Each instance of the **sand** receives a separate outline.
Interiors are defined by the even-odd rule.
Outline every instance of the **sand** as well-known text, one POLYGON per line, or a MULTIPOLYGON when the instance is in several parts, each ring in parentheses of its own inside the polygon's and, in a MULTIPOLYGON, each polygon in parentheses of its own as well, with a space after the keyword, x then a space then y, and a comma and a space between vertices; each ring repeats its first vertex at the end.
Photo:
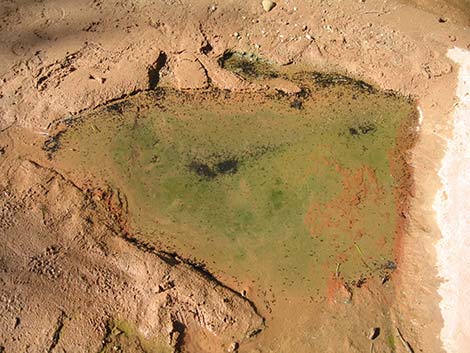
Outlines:
POLYGON ((439 293, 442 297, 440 305, 444 323, 441 333, 441 338, 446 352, 451 353, 466 352, 470 339, 470 323, 468 319, 470 315, 470 255, 470 200, 469 196, 470 188, 470 121, 470 51, 455 48, 448 51, 448 56, 460 66, 458 76, 458 85, 456 91, 456 95, 459 100, 454 110, 453 137, 448 141, 446 153, 439 173, 443 186, 437 194, 434 206, 439 226, 443 237, 437 244, 437 254, 439 274, 444 280, 439 288, 439 293))

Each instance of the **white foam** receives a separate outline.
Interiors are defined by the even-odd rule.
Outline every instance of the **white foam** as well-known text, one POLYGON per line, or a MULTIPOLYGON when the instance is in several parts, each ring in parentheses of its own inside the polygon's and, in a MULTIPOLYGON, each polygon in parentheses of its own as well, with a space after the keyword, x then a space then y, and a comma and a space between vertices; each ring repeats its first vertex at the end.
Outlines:
POLYGON ((456 94, 459 101, 455 108, 453 115, 453 135, 448 141, 446 152, 441 165, 439 176, 443 185, 436 195, 433 207, 436 212, 437 220, 442 236, 437 245, 437 258, 439 275, 444 279, 438 290, 442 298, 440 306, 444 324, 440 334, 444 349, 448 353, 461 353, 470 352, 470 51, 455 48, 448 51, 447 56, 459 65, 458 84, 456 94))

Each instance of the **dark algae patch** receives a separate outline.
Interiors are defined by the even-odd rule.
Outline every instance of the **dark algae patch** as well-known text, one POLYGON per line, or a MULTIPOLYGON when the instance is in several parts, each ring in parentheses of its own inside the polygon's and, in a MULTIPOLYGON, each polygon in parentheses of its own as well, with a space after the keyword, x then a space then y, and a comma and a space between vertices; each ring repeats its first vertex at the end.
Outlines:
POLYGON ((349 133, 354 136, 360 135, 362 134, 363 135, 371 133, 374 133, 377 129, 375 125, 373 124, 367 123, 362 125, 351 127, 349 127, 349 133))
POLYGON ((257 79, 274 78, 279 76, 277 70, 268 62, 264 59, 260 58, 253 54, 249 53, 242 53, 227 51, 218 60, 220 66, 225 69, 233 72, 241 76, 246 79, 257 79))
MULTIPOLYGON (((61 168, 90 175, 116 189, 127 198, 129 225, 133 234, 166 250, 205 264, 207 269, 216 275, 262 292, 267 301, 265 311, 274 310, 272 320, 287 320, 286 312, 292 312, 290 320, 297 321, 295 310, 274 309, 300 300, 318 302, 326 300, 328 286, 333 276, 350 290, 363 287, 370 278, 380 278, 385 283, 396 267, 395 248, 398 234, 402 229, 403 204, 396 201, 406 193, 401 188, 409 186, 411 177, 404 157, 410 145, 415 109, 409 99, 379 91, 365 83, 340 76, 302 73, 295 78, 308 94, 294 97, 287 95, 267 96, 262 93, 180 92, 172 91, 144 93, 131 98, 130 104, 141 108, 123 110, 107 107, 83 117, 83 121, 61 136, 61 148, 55 153, 54 162, 61 168)), ((258 77, 249 66, 242 64, 240 74, 258 77)), ((240 67, 239 61, 230 64, 230 56, 222 64, 240 67)))
POLYGON ((189 169, 193 172, 202 177, 210 179, 215 178, 216 174, 213 169, 206 164, 196 161, 192 161, 189 165, 189 169))
POLYGON ((221 174, 232 174, 236 173, 238 164, 238 161, 235 159, 228 159, 217 163, 216 167, 217 171, 221 174))
POLYGON ((218 176, 226 174, 233 174, 237 172, 238 160, 230 158, 216 163, 214 165, 205 163, 200 161, 192 161, 189 165, 189 170, 198 175, 203 178, 212 179, 218 176))

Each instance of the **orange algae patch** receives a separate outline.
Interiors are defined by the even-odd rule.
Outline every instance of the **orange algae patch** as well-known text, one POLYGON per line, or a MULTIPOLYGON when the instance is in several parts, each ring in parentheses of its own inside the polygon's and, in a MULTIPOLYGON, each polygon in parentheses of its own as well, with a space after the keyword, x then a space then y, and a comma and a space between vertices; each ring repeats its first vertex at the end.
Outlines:
POLYGON ((379 186, 376 175, 373 169, 364 165, 359 168, 352 170, 336 165, 336 169, 342 178, 342 189, 341 194, 326 203, 315 201, 310 204, 304 219, 304 223, 308 228, 311 235, 317 237, 327 228, 335 229, 339 232, 348 232, 353 240, 360 239, 364 234, 364 213, 373 207, 379 207, 380 203, 384 202, 384 190, 379 186))

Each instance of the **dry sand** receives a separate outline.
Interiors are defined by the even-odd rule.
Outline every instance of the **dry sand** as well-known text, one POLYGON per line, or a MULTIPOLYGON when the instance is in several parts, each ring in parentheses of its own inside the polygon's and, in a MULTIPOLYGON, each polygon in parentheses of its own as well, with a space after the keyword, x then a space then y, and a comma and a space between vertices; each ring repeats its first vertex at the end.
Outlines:
POLYGON ((439 273, 443 280, 439 288, 439 293, 442 298, 440 306, 444 322, 441 337, 446 352, 451 353, 465 352, 469 348, 470 337, 470 281, 470 178, 470 51, 456 48, 449 50, 448 56, 460 66, 458 73, 458 81, 456 93, 458 100, 454 109, 453 134, 447 144, 447 149, 439 173, 443 186, 436 196, 434 206, 442 236, 437 246, 437 254, 439 273))

